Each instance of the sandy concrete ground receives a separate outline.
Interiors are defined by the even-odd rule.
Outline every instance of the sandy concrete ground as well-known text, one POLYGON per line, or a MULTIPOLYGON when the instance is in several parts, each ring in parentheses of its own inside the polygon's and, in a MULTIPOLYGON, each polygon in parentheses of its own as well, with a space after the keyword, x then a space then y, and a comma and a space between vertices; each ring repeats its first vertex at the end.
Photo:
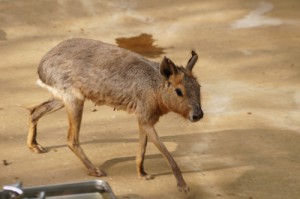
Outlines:
MULTIPOLYGON (((13 1, 0 0, 0 161, 0 186, 20 180, 27 186, 89 180, 96 179, 86 175, 82 165, 66 146, 67 120, 65 110, 61 110, 42 119, 39 124, 39 142, 49 149, 49 153, 37 155, 26 149, 26 141, 28 113, 23 107, 33 105, 41 102, 50 96, 47 92, 35 86, 37 65, 43 54, 59 42, 67 38, 80 37, 96 39, 115 44, 117 38, 135 37, 143 33, 151 35, 156 40, 154 44, 178 64, 186 64, 191 49, 196 49, 200 56, 195 72, 202 85, 203 103, 206 118, 193 125, 173 113, 161 118, 157 127, 157 131, 183 171, 183 175, 192 190, 188 195, 177 192, 175 180, 168 165, 153 145, 149 145, 145 164, 148 172, 157 175, 153 181, 142 181, 136 175, 135 164, 138 130, 135 117, 124 112, 115 112, 109 107, 96 107, 97 111, 93 112, 94 107, 90 102, 86 103, 81 134, 82 145, 88 155, 93 162, 108 173, 108 177, 102 178, 108 181, 118 198, 195 198, 294 199, 300 197, 300 56, 300 0, 290 0, 247 1, 239 0, 215 1, 206 0, 171 1, 139 1, 135 0, 91 1, 78 0, 52 1, 17 0, 13 1)), ((159 61, 164 56, 160 54, 155 60, 159 61)))

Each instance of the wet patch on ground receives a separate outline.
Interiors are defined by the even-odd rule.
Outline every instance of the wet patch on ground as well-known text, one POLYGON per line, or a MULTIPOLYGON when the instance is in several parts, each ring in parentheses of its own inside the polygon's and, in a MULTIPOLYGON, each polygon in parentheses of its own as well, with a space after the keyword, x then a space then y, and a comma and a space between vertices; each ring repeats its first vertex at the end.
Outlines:
POLYGON ((116 38, 116 43, 117 41, 118 46, 132 51, 142 55, 149 58, 154 58, 158 57, 163 54, 164 54, 164 49, 166 48, 159 47, 156 45, 154 45, 154 41, 155 41, 152 36, 152 35, 144 33, 140 34, 140 35, 132 37, 126 37, 116 38))

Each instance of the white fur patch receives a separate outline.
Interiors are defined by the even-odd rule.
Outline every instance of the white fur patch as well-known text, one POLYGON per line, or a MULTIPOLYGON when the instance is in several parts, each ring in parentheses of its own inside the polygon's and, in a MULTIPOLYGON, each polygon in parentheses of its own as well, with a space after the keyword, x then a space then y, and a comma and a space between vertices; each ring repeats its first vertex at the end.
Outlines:
MULTIPOLYGON (((36 83, 36 85, 41 86, 39 87, 44 88, 48 90, 54 97, 64 100, 64 101, 70 99, 71 95, 67 91, 58 89, 45 84, 39 78, 36 83)), ((70 91, 72 95, 81 100, 84 100, 85 98, 81 92, 80 91, 80 90, 72 88, 70 91)))
POLYGON ((39 79, 38 79, 36 83, 36 85, 41 86, 39 87, 47 89, 51 94, 52 92, 52 95, 58 98, 63 99, 64 97, 64 91, 60 90, 57 89, 52 87, 45 84, 39 79))

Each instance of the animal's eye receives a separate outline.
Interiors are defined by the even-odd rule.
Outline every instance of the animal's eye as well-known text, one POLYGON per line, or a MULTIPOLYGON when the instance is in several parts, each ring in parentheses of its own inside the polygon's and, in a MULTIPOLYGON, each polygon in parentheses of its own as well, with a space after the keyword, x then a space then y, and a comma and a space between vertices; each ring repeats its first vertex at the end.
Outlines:
POLYGON ((178 88, 176 88, 175 91, 178 96, 183 97, 183 95, 182 91, 178 88))

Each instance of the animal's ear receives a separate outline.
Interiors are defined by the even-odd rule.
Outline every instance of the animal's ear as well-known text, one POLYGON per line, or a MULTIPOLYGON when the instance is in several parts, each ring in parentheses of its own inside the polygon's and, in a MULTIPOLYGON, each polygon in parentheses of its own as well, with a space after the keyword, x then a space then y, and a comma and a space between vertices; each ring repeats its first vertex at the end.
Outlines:
POLYGON ((178 71, 177 70, 176 66, 175 65, 169 58, 165 57, 164 57, 160 65, 160 73, 168 80, 171 75, 176 75, 178 71))
POLYGON ((192 56, 189 60, 186 67, 187 70, 192 71, 193 68, 196 62, 197 62, 198 56, 194 50, 191 52, 192 56))

